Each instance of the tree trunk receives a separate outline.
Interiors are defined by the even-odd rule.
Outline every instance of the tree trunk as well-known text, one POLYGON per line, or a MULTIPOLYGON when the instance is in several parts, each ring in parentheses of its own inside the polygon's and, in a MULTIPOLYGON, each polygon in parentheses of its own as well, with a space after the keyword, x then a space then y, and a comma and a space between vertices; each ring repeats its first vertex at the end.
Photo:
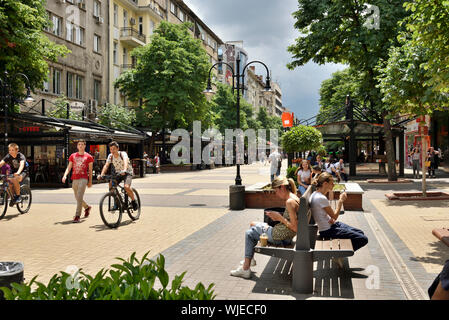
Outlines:
MULTIPOLYGON (((426 156, 427 152, 426 151, 428 147, 427 144, 427 139, 426 141, 425 136, 422 132, 421 134, 421 150, 422 170, 422 192, 424 197, 428 196, 427 195, 426 188, 427 190, 426 181, 426 175, 427 167, 425 166, 426 156)), ((420 126, 422 122, 423 123, 422 121, 420 124, 420 126)))
POLYGON ((388 181, 397 181, 397 176, 395 164, 395 155, 392 130, 390 121, 387 117, 386 113, 383 114, 384 133, 384 137, 388 167, 388 181))

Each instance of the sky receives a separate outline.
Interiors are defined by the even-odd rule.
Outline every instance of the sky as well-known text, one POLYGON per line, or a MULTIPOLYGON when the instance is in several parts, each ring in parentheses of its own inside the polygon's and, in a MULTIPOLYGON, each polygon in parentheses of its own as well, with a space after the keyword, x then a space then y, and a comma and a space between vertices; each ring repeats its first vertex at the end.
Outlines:
MULTIPOLYGON (((281 85, 283 105, 288 108, 300 119, 307 119, 316 115, 319 110, 319 91, 322 81, 331 77, 332 73, 345 68, 345 66, 333 64, 319 65, 311 62, 292 71, 285 66, 292 61, 292 56, 287 50, 288 46, 295 43, 295 39, 299 37, 299 31, 294 28, 295 20, 292 15, 298 8, 298 0, 284 0, 280 1, 266 0, 183 0, 207 26, 223 41, 232 41, 243 40, 243 45, 249 56, 249 60, 259 60, 267 64, 272 74, 272 79, 281 85)), ((264 68, 256 65, 256 73, 265 76, 266 72, 264 68)))

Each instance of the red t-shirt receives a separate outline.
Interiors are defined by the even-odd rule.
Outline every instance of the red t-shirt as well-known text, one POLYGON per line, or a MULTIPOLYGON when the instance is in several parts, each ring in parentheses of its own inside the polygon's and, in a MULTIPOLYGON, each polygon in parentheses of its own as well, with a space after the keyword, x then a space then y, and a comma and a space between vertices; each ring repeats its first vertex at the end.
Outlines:
POLYGON ((69 158, 69 161, 73 163, 72 172, 72 180, 83 179, 88 179, 88 164, 94 161, 93 157, 89 154, 85 152, 82 156, 77 152, 72 154, 69 158))

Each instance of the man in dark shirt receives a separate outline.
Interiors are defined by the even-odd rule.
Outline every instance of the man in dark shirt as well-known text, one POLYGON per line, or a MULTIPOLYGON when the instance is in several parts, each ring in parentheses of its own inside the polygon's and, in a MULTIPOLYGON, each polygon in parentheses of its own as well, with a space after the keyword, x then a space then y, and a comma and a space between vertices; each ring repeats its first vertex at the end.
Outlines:
POLYGON ((437 277, 429 288, 428 291, 431 300, 449 300, 449 260, 447 260, 441 272, 437 277))
POLYGON ((26 159, 24 155, 19 152, 19 148, 17 144, 13 143, 8 145, 9 154, 4 157, 0 162, 0 168, 6 164, 11 168, 11 172, 14 176, 8 179, 10 183, 10 189, 12 193, 15 193, 15 197, 11 201, 10 206, 21 202, 20 193, 20 184, 27 175, 26 159))

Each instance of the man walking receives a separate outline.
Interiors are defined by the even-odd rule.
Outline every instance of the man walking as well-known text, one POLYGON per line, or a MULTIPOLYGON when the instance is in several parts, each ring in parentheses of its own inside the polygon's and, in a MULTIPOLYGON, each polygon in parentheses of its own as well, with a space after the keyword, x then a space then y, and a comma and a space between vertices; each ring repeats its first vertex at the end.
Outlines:
POLYGON ((78 152, 72 154, 69 158, 69 163, 62 179, 64 184, 71 169, 72 171, 72 187, 77 203, 76 214, 72 222, 76 223, 80 222, 81 211, 84 207, 85 219, 89 216, 91 208, 83 199, 86 187, 90 188, 92 186, 93 164, 94 159, 89 153, 85 152, 86 142, 85 140, 79 140, 77 143, 78 152))

